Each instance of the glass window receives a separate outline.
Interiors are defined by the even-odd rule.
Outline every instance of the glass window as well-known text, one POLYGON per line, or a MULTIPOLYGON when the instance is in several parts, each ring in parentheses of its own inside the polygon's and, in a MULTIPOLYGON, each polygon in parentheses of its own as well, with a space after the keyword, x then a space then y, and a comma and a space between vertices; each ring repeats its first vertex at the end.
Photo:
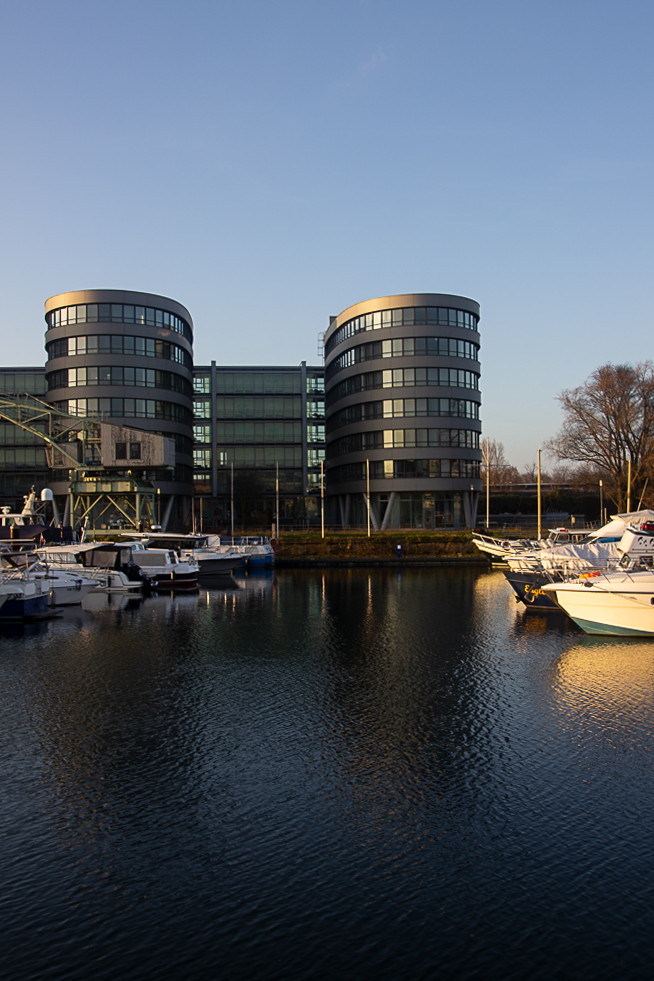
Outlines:
POLYGON ((125 460, 127 459, 127 442, 117 442, 115 445, 115 455, 116 459, 125 460))
POLYGON ((111 412, 112 416, 123 416, 123 399, 119 398, 111 398, 111 412))
POLYGON ((123 337, 120 335, 111 335, 111 352, 114 354, 123 354, 123 337))
POLYGON ((426 308, 415 308, 415 324, 426 324, 426 308))
POLYGON ((154 326, 155 324, 155 312, 154 308, 146 308, 146 324, 154 326))
POLYGON ((135 306, 135 318, 134 322, 138 324, 146 324, 145 311, 145 307, 141 306, 135 306))
POLYGON ((134 305, 125 305, 123 309, 124 309, 124 322, 130 323, 134 322, 134 305))
POLYGON ((390 310, 382 311, 382 327, 385 328, 390 327, 392 320, 391 321, 392 314, 390 310))
POLYGON ((110 321, 110 304, 98 304, 99 317, 99 321, 105 323, 110 321))
POLYGON ((414 325, 414 308, 405 308, 403 311, 403 321, 404 325, 414 325))
POLYGON ((141 442, 130 442, 130 460, 141 460, 141 442))
POLYGON ((123 316, 123 308, 122 304, 111 304, 111 318, 113 322, 122 322, 123 316))
POLYGON ((161 327, 163 326, 163 311, 159 310, 155 310, 155 316, 156 326, 161 327))
POLYGON ((402 325, 403 317, 403 313, 402 309, 394 309, 392 312, 392 324, 395 326, 402 325))
POLYGON ((135 337, 135 354, 139 356, 145 356, 145 338, 141 337, 135 337))
POLYGON ((86 322, 86 305, 78 305, 76 309, 76 315, 77 323, 82 323, 86 322))
POLYGON ((382 326, 382 316, 380 311, 373 313, 373 329, 380 329, 382 326))
POLYGON ((128 336, 123 337, 123 346, 124 354, 129 355, 133 355, 135 350, 134 337, 128 336))
POLYGON ((115 366, 110 369, 111 371, 111 384, 116 385, 123 385, 123 366, 115 366))
POLYGON ((87 307, 87 322, 98 322, 98 304, 88 304, 87 307))
POLYGON ((77 318, 76 313, 77 309, 76 306, 68 306, 68 324, 75 324, 77 318))
POLYGON ((170 317, 169 312, 165 311, 163 313, 163 320, 164 326, 169 327, 170 325, 170 317))

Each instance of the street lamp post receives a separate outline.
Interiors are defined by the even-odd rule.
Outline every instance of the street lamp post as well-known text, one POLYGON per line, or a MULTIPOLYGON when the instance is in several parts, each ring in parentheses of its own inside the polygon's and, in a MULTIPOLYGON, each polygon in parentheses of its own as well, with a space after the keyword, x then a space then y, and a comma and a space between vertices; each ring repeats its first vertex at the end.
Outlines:
POLYGON ((601 478, 599 481, 600 505, 600 523, 602 523, 604 519, 603 498, 603 482, 601 478))

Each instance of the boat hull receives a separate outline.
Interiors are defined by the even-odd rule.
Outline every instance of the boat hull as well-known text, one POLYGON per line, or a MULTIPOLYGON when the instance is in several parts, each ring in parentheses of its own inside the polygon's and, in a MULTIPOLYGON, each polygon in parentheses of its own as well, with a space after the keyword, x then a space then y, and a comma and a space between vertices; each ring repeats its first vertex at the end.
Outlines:
POLYGON ((243 565, 245 561, 245 557, 241 555, 229 555, 218 553, 195 556, 199 566, 198 574, 200 577, 209 576, 213 577, 222 575, 226 576, 230 576, 233 570, 239 566, 243 565))
POLYGON ((650 595, 633 592, 610 592, 581 588, 573 590, 563 587, 555 592, 558 604, 586 633, 619 636, 654 636, 654 608, 651 604, 650 595))
POLYGON ((529 608, 559 612, 560 608, 552 593, 544 592, 543 587, 553 582, 553 576, 534 572, 518 572, 503 570, 503 574, 513 589, 517 598, 529 608))
POLYGON ((50 595, 48 591, 43 593, 17 594, 7 599, 0 607, 0 620, 21 620, 32 617, 38 617, 48 613, 50 595))
POLYGON ((187 590, 193 590, 198 588, 197 573, 173 573, 155 574, 149 576, 149 588, 154 591, 187 590))

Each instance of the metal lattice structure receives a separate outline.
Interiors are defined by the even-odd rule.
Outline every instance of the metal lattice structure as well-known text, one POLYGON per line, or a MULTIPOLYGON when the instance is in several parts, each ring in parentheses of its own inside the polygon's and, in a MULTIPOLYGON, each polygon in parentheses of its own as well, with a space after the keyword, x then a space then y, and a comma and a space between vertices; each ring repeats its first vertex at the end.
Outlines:
POLYGON ((78 525, 84 523, 94 527, 104 518, 136 529, 159 518, 155 508, 157 497, 154 485, 137 472, 144 467, 174 466, 174 452, 169 445, 173 441, 149 432, 109 424, 98 418, 71 416, 31 395, 0 396, 0 421, 11 423, 45 443, 47 464, 51 470, 64 471, 69 484, 65 508, 64 524, 78 525), (134 457, 138 446, 138 459, 127 461, 127 445, 134 457), (117 458, 124 452, 124 459, 117 458))

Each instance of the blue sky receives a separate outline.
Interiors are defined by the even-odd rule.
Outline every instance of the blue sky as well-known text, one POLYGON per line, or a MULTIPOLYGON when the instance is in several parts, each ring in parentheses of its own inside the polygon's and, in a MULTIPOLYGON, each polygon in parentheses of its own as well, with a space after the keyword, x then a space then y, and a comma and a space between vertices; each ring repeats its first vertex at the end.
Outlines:
POLYGON ((52 293, 85 288, 141 289, 172 296, 190 308, 196 326, 195 363, 317 363, 317 336, 334 313, 370 296, 417 291, 462 293, 481 302, 483 433, 501 441, 517 467, 534 459, 539 442, 554 434, 561 422, 556 393, 582 382, 599 363, 646 360, 651 354, 652 179, 653 139, 651 120, 653 4, 640 2, 544 2, 333 0, 330 4, 244 0, 240 3, 150 0, 3 4, 0 37, 1 184, 2 364, 43 363, 43 302, 52 293))

